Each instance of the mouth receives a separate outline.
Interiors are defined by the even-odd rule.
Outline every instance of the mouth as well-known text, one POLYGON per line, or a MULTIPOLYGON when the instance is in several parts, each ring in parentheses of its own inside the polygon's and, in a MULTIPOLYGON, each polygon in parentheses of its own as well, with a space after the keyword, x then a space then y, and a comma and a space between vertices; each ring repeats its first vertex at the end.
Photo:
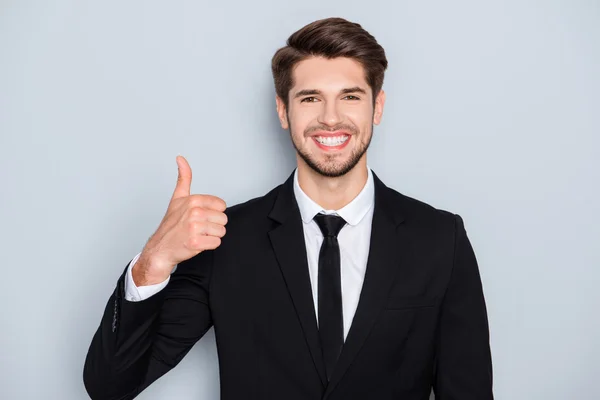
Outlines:
POLYGON ((351 136, 344 132, 340 132, 342 133, 324 134, 320 133, 316 134, 311 137, 318 147, 324 150, 330 151, 343 149, 348 143, 351 136))

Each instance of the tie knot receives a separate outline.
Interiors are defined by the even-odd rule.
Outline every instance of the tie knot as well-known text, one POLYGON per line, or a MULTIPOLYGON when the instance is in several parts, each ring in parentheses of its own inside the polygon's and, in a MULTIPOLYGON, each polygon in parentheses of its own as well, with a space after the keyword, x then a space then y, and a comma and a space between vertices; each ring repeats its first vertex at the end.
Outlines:
POLYGON ((320 214, 315 215, 314 220, 318 225, 324 237, 336 237, 346 222, 342 217, 335 215, 324 214, 318 213, 320 214))

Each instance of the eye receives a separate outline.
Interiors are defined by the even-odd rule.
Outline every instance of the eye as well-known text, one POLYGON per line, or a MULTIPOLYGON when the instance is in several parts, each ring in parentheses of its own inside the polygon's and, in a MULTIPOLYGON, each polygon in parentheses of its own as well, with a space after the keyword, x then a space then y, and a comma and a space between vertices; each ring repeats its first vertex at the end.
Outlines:
POLYGON ((317 100, 317 98, 315 97, 306 97, 301 100, 301 102, 316 102, 317 100))
POLYGON ((352 95, 349 95, 345 97, 345 99, 354 100, 360 100, 360 98, 356 96, 352 95))

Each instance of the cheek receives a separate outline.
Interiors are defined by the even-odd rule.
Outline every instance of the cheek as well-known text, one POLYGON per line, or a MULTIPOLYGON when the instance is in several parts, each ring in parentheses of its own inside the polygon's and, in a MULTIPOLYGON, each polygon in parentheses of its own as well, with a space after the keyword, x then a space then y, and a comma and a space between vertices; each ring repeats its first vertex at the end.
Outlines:
POLYGON ((365 104, 351 104, 341 109, 344 118, 354 124, 357 128, 361 129, 365 126, 370 126, 373 120, 373 108, 365 104))
POLYGON ((293 135, 297 137, 301 137, 304 136, 304 131, 311 125, 311 121, 313 126, 316 122, 308 115, 290 115, 289 122, 293 135))
POLYGON ((373 121, 373 110, 361 108, 359 109, 349 110, 348 114, 350 118, 354 121, 357 126, 361 127, 366 125, 369 126, 373 121))
POLYGON ((298 140, 302 140, 306 138, 304 136, 305 129, 306 131, 307 126, 303 124, 301 124, 295 121, 293 125, 291 125, 292 133, 294 137, 298 140))

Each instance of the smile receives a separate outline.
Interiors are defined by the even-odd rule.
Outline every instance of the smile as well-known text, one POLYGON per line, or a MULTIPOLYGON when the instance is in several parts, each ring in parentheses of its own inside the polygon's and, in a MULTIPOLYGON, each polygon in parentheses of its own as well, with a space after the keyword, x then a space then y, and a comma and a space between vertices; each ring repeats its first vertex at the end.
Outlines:
POLYGON ((347 135, 341 135, 339 136, 314 136, 315 141, 324 146, 329 147, 335 147, 340 146, 346 142, 351 137, 347 135))

